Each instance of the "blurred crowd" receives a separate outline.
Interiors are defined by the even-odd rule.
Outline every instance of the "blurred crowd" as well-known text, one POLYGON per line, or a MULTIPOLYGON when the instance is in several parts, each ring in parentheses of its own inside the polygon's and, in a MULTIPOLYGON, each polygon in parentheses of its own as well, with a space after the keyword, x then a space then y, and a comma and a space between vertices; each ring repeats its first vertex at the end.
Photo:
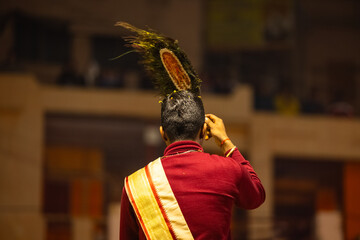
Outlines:
POLYGON ((301 114, 324 114, 333 116, 348 117, 353 117, 355 114, 355 108, 347 101, 345 96, 339 93, 332 97, 329 104, 324 104, 320 96, 320 89, 316 88, 310 89, 307 97, 302 99, 295 94, 293 88, 288 84, 282 84, 276 92, 272 92, 267 89, 266 86, 261 86, 257 89, 255 89, 254 106, 256 110, 265 111, 272 111, 282 115, 295 116, 301 114))
POLYGON ((88 87, 111 88, 116 88, 139 89, 148 89, 152 87, 151 84, 147 78, 142 72, 141 70, 130 69, 126 70, 116 69, 115 67, 107 66, 101 67, 94 59, 89 65, 85 73, 86 74, 79 74, 74 65, 73 62, 68 62, 64 64, 61 71, 56 80, 56 84, 63 86, 79 86, 88 87))

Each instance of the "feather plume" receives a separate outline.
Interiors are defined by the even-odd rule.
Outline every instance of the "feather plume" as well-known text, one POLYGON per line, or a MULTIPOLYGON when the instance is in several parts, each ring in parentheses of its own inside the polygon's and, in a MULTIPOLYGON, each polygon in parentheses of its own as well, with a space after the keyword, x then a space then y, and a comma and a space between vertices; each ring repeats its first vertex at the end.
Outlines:
POLYGON ((161 34, 149 29, 148 31, 137 28, 125 22, 117 22, 114 26, 120 26, 133 32, 136 33, 136 36, 123 37, 135 51, 139 52, 142 58, 141 62, 154 80, 154 83, 161 96, 165 97, 167 96, 176 90, 188 90, 200 96, 200 87, 201 81, 183 50, 179 46, 177 40, 174 40, 161 34))

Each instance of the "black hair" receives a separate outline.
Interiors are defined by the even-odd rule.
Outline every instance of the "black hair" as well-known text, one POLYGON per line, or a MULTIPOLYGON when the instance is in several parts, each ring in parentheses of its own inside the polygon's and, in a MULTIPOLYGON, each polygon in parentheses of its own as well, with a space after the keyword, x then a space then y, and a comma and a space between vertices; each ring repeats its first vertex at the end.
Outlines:
POLYGON ((199 131, 202 127, 204 123, 205 119, 205 114, 204 107, 202 101, 200 97, 188 91, 183 90, 175 92, 166 97, 162 102, 161 109, 161 124, 170 141, 171 142, 183 140, 195 140, 199 131))

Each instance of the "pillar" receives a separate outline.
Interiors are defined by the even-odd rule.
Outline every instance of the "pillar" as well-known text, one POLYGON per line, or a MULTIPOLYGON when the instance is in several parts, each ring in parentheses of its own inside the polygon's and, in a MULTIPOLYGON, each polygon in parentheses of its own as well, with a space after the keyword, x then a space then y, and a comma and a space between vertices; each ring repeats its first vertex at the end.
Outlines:
POLYGON ((33 78, 27 75, 7 74, 1 74, 0 77, 0 184, 0 239, 9 239, 16 240, 20 239, 35 240, 39 240, 44 239, 44 220, 42 214, 41 204, 42 200, 42 157, 43 123, 39 87, 33 78))

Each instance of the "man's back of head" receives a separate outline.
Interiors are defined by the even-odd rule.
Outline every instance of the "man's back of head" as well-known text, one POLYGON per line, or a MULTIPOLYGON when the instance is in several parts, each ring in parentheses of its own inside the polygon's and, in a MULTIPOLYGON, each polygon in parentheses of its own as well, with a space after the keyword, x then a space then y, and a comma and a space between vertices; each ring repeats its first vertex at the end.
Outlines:
POLYGON ((202 101, 200 97, 188 91, 176 91, 171 94, 165 98, 162 102, 161 109, 161 123, 162 127, 170 141, 171 142, 183 140, 195 140, 200 130, 204 124, 205 118, 205 114, 203 105, 202 101))

